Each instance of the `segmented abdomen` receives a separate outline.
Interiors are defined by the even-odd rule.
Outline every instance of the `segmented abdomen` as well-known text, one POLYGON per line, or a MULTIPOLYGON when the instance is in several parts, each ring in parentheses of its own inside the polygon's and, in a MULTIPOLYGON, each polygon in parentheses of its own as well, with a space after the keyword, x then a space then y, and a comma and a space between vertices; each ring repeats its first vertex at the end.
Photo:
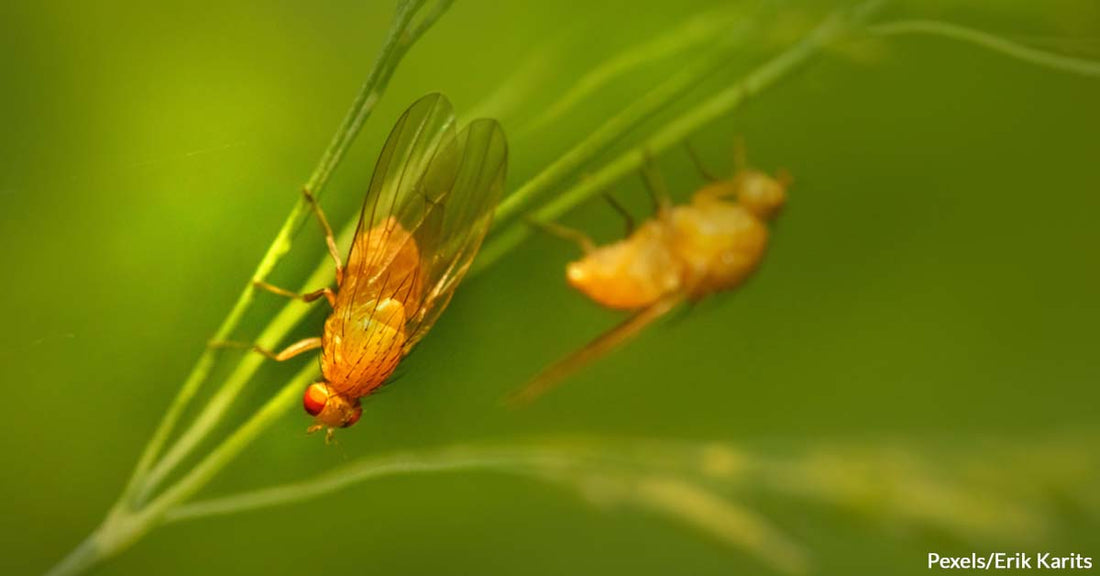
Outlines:
POLYGON ((326 322, 323 340, 322 371, 327 382, 336 393, 351 398, 358 398, 366 395, 386 381, 396 368, 402 357, 406 338, 404 305, 394 299, 385 299, 379 302, 369 301, 350 311, 350 317, 345 319, 334 313, 326 322))

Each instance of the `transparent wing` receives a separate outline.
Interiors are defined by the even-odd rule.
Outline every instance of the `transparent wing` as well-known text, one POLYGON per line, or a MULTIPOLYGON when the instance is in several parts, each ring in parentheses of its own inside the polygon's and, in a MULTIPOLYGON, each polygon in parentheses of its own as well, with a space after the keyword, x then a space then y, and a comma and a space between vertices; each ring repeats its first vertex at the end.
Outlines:
MULTIPOLYGON (((419 229, 436 227, 434 209, 453 187, 458 171, 453 109, 445 97, 439 94, 430 94, 413 103, 397 121, 380 153, 364 203, 346 267, 344 281, 338 292, 333 314, 341 320, 337 328, 342 338, 370 338, 370 334, 363 334, 364 328, 390 326, 395 318, 389 307, 383 319, 378 314, 378 308, 388 301, 397 300, 407 309, 418 307, 422 294, 420 250, 415 239, 419 229)), ((362 358, 368 362, 379 359, 362 358)))
POLYGON ((645 328, 675 308, 684 299, 679 294, 660 300, 645 308, 638 311, 626 320, 602 334, 579 349, 545 369, 523 387, 505 398, 505 403, 514 407, 529 404, 556 387, 562 380, 620 347, 636 336, 645 328))
POLYGON ((469 268, 490 226, 493 212, 502 193, 506 176, 507 158, 506 138, 498 122, 490 119, 480 119, 472 122, 458 134, 455 146, 459 162, 452 189, 432 204, 422 226, 413 233, 420 252, 424 294, 417 307, 408 311, 406 351, 420 341, 449 303, 455 289, 469 268))
POLYGON ((497 121, 477 119, 456 136, 452 107, 443 95, 434 94, 418 100, 399 118, 379 157, 349 256, 343 284, 338 292, 334 314, 341 319, 338 329, 343 341, 353 338, 368 343, 382 339, 369 331, 397 328, 396 323, 404 323, 404 346, 384 350, 365 345, 359 349, 371 351, 365 356, 355 361, 387 366, 393 355, 405 355, 437 320, 472 261, 488 229, 492 214, 503 188, 507 161, 507 142, 497 121), (400 301, 402 314, 395 314, 391 302, 400 301))

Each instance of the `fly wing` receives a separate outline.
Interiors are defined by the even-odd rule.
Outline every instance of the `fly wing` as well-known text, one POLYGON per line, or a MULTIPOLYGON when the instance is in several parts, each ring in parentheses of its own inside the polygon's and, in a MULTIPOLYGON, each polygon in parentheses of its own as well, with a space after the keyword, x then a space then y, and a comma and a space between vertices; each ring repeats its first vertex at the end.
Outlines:
MULTIPOLYGON (((436 229, 434 210, 453 188, 458 171, 458 149, 455 138, 453 110, 448 100, 440 94, 432 94, 419 99, 407 109, 394 126, 379 156, 365 200, 345 271, 344 280, 337 295, 332 319, 336 325, 327 327, 339 333, 342 341, 353 339, 366 343, 374 341, 371 331, 392 330, 408 315, 408 309, 419 309, 424 284, 420 262, 422 251, 417 239, 423 229, 436 229), (395 301, 403 306, 393 307, 395 301)), ((395 350, 366 348, 371 356, 401 353, 398 345, 395 350)), ((356 358, 357 362, 381 362, 380 358, 356 358)))
POLYGON ((505 399, 505 403, 514 407, 529 404, 554 388, 565 378, 620 347, 633 338, 645 328, 675 308, 684 299, 677 294, 660 300, 636 312, 629 318, 613 328, 605 332, 579 349, 545 369, 522 388, 512 393, 505 399))
POLYGON ((420 252, 424 292, 418 306, 408 311, 406 329, 408 336, 406 352, 426 334, 450 301, 455 289, 469 268, 490 226, 494 209, 502 193, 506 176, 507 156, 506 138, 498 122, 490 119, 479 119, 472 122, 457 135, 455 147, 459 161, 453 187, 432 204, 422 226, 413 233, 420 252))

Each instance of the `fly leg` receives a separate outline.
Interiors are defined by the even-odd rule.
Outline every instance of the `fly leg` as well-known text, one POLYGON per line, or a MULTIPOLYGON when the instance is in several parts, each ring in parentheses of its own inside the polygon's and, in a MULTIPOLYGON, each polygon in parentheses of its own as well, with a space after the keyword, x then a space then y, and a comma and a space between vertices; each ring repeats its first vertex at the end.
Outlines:
POLYGON ((553 222, 544 222, 528 216, 526 220, 529 224, 543 232, 561 239, 572 242, 578 245, 585 254, 587 254, 595 250, 595 244, 592 239, 582 232, 553 222))
POLYGON ((693 164, 702 177, 709 182, 715 182, 720 180, 720 178, 708 169, 703 162, 697 151, 690 143, 685 141, 685 148, 693 164))
POLYGON ((749 168, 747 157, 746 148, 743 136, 737 136, 735 139, 733 149, 733 158, 735 173, 749 168))
POLYGON ((622 216, 625 222, 625 236, 628 237, 632 235, 635 229, 635 222, 633 217, 619 201, 609 193, 605 192, 602 195, 612 208, 622 216))
POLYGON ((505 400, 506 404, 516 407, 528 404, 558 385, 567 377, 584 367, 614 351, 636 336, 648 326, 674 309, 683 301, 684 297, 678 294, 673 294, 637 311, 629 318, 617 326, 605 332, 584 346, 547 368, 519 390, 509 395, 505 400))
POLYGON ((279 362, 285 361, 304 353, 313 350, 318 349, 322 347, 322 339, 319 337, 312 337, 301 340, 290 345, 278 353, 271 351, 254 344, 231 341, 216 341, 209 344, 212 348, 247 348, 266 357, 279 362))
POLYGON ((647 149, 644 153, 644 161, 641 170, 642 179, 653 203, 655 212, 660 218, 667 213, 671 205, 670 199, 667 188, 650 152, 647 149))
POLYGON ((335 264, 335 274, 337 286, 341 286, 343 281, 344 269, 342 261, 336 243, 333 231, 313 194, 307 189, 303 188, 303 194, 306 200, 315 214, 323 230, 328 251, 335 264))
POLYGON ((309 304, 323 296, 328 301, 331 306, 335 306, 335 299, 336 295, 334 291, 327 287, 311 292, 301 294, 272 285, 262 281, 254 281, 253 285, 257 288, 285 297, 293 299, 300 299, 309 304))
MULTIPOLYGON (((333 232, 324 214, 312 193, 307 189, 303 189, 303 194, 322 227, 329 253, 335 264, 335 273, 337 286, 342 285, 344 269, 336 244, 333 232)), ((327 287, 309 293, 301 294, 278 287, 259 280, 253 280, 253 286, 278 295, 293 299, 300 299, 307 303, 312 302, 324 296, 331 306, 335 306, 335 292, 327 287)))

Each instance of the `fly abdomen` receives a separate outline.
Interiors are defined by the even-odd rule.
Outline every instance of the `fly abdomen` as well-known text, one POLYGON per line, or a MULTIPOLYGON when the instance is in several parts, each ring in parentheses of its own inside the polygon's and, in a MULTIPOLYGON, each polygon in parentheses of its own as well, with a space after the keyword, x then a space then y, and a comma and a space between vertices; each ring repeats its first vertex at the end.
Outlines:
POLYGON ((390 298, 379 300, 370 300, 350 311, 351 317, 345 318, 335 312, 327 319, 323 343, 322 370, 326 380, 336 393, 351 398, 364 396, 382 384, 395 370, 403 355, 404 344, 407 337, 405 331, 405 309, 400 301, 390 298))

